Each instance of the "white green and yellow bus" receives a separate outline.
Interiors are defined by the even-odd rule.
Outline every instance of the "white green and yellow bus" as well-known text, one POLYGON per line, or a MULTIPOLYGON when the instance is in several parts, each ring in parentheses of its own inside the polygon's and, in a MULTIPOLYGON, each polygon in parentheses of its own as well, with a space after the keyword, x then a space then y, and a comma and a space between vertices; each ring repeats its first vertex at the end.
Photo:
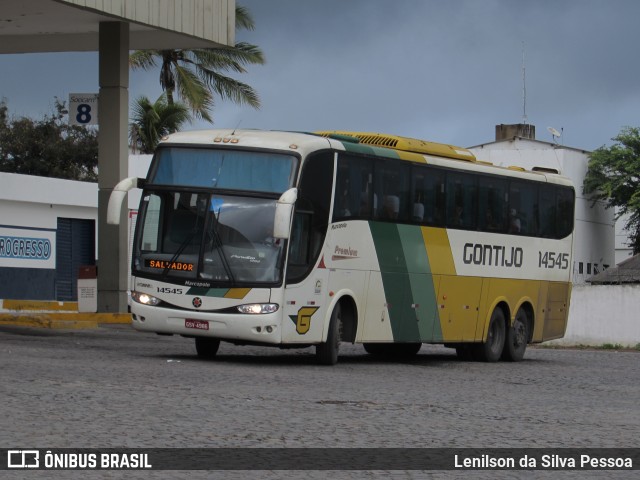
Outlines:
POLYGON ((575 192, 569 180, 547 169, 500 168, 478 160, 464 148, 390 135, 338 131, 307 133, 243 130, 211 130, 171 134, 159 144, 146 179, 126 179, 116 186, 109 207, 109 222, 117 223, 125 191, 139 185, 143 189, 132 252, 131 307, 134 329, 194 338, 198 356, 215 357, 221 341, 242 345, 270 345, 284 348, 313 346, 321 364, 336 364, 341 342, 360 343, 369 354, 389 357, 415 355, 424 343, 454 347, 460 357, 485 361, 522 360, 527 344, 563 337, 566 328, 571 286, 573 229, 575 192))

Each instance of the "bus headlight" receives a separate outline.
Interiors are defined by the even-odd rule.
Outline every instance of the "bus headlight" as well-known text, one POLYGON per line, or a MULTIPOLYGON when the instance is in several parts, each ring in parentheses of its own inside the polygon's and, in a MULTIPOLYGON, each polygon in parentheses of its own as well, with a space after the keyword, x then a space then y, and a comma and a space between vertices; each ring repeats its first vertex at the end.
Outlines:
POLYGON ((131 294, 131 298, 138 303, 145 305, 153 306, 157 306, 161 301, 160 299, 144 293, 133 291, 131 294))
POLYGON ((278 304, 251 304, 241 305, 237 307, 239 312, 245 314, 264 314, 273 313, 277 311, 279 307, 278 304))

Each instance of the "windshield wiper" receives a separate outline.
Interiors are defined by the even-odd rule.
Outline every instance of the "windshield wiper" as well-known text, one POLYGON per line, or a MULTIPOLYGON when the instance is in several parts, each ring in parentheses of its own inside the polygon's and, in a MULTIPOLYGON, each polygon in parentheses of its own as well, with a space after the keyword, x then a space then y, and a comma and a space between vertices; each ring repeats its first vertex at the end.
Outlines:
POLYGON ((170 267, 177 259, 181 255, 185 248, 189 245, 198 232, 197 223, 192 232, 185 238, 167 264, 161 275, 163 280, 165 279, 168 274, 170 267))
MULTIPOLYGON (((202 209, 198 204, 196 211, 196 220, 192 230, 188 236, 181 243, 176 251, 167 264, 161 275, 162 279, 164 280, 168 274, 171 266, 178 258, 199 232, 199 228, 200 221, 204 216, 204 212, 206 212, 206 201, 205 203, 205 209, 202 209)), ((204 226, 204 221, 202 223, 204 226)))
MULTIPOLYGON (((232 285, 235 285, 235 279, 230 265, 229 264, 223 249, 223 244, 218 232, 217 226, 219 225, 219 218, 222 208, 219 209, 217 217, 214 211, 213 214, 213 219, 211 222, 211 227, 207 233, 211 235, 221 260, 224 269, 232 285)), ((204 242, 205 244, 208 242, 204 242)))

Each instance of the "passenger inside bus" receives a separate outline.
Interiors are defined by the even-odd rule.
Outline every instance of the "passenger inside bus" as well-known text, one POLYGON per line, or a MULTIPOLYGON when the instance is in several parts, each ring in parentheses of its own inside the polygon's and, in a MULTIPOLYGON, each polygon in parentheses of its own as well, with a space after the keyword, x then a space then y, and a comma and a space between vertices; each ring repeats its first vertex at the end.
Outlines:
POLYGON ((399 214, 400 200, 398 196, 394 195, 388 195, 384 197, 382 216, 383 219, 397 219, 399 214))
POLYGON ((521 229, 521 222, 518 216, 517 217, 517 213, 516 209, 512 208, 510 211, 509 222, 509 233, 520 233, 521 229))
POLYGON ((459 227, 463 226, 463 209, 461 205, 456 205, 454 211, 453 216, 450 223, 450 226, 459 227))
POLYGON ((415 222, 422 222, 424 218, 424 214, 425 210, 424 204, 420 203, 414 203, 413 209, 412 220, 415 222))

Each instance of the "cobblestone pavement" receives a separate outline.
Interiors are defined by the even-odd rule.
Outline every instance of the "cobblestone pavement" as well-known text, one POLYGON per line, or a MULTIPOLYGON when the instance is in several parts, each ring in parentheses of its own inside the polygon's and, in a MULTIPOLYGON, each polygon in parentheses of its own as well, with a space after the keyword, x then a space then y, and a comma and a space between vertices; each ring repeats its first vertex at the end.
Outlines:
MULTIPOLYGON (((361 346, 342 345, 340 361, 335 367, 316 366, 312 350, 287 350, 221 344, 218 360, 207 361, 196 358, 193 340, 134 332, 128 327, 114 326, 85 331, 57 331, 7 327, 0 328, 0 360, 2 367, 2 414, 0 418, 0 446, 5 448, 220 447, 638 447, 640 430, 640 354, 634 352, 571 350, 529 348, 523 362, 487 364, 459 361, 452 350, 426 344, 414 361, 383 362, 366 355, 361 346)), ((46 472, 10 473, 6 478, 337 478, 373 478, 382 475, 397 478, 462 478, 463 472, 101 472, 46 472)), ((464 478, 555 478, 559 472, 464 472, 464 478)), ((577 472, 563 472, 564 478, 628 478, 630 472, 577 472)))

